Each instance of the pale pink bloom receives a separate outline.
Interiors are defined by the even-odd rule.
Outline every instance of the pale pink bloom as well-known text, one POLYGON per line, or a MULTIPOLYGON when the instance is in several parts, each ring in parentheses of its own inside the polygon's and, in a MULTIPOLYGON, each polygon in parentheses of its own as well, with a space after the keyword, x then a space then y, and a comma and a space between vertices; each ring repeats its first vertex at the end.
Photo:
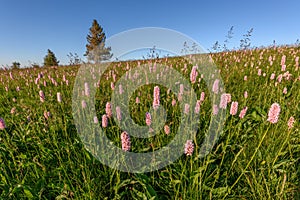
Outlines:
POLYGON ((152 118, 150 113, 148 112, 147 111, 145 117, 146 125, 149 126, 150 126, 152 122, 152 118))
POLYGON ((191 83, 195 83, 196 81, 197 75, 198 77, 197 66, 193 66, 192 71, 191 69, 190 79, 191 83))
POLYGON ((192 140, 187 140, 187 142, 185 144, 184 152, 187 156, 191 156, 193 153, 194 149, 194 145, 192 140))
POLYGON ((110 118, 112 117, 112 113, 111 104, 112 103, 108 102, 106 104, 106 109, 105 109, 107 117, 110 118))
POLYGON ((221 95, 221 99, 220 102, 219 107, 223 109, 226 109, 227 105, 227 98, 226 93, 224 93, 221 95))
POLYGON ((16 110, 16 109, 17 108, 13 107, 10 112, 12 114, 14 114, 16 110))
POLYGON ((281 71, 285 71, 286 69, 286 65, 282 65, 281 71))
POLYGON ((12 102, 16 102, 17 101, 16 98, 11 99, 14 101, 12 102))
POLYGON ((274 80, 275 78, 275 73, 272 73, 270 77, 271 80, 274 80))
POLYGON ((244 76, 244 81, 247 81, 247 76, 244 76))
POLYGON ((294 128, 293 127, 295 120, 293 116, 291 116, 288 121, 288 129, 294 128))
POLYGON ((87 105, 85 101, 83 100, 82 99, 81 105, 83 109, 86 108, 87 105))
POLYGON ((281 74, 277 77, 277 81, 280 83, 282 81, 283 75, 281 74))
POLYGON ((106 114, 105 114, 103 115, 102 116, 102 127, 106 128, 108 125, 108 119, 106 114))
POLYGON ((285 65, 286 60, 286 56, 284 55, 283 54, 281 61, 281 65, 285 65))
POLYGON ((0 130, 2 130, 6 128, 5 122, 4 119, 0 118, 0 130))
POLYGON ((119 106, 117 106, 116 109, 117 118, 120 122, 122 118, 121 111, 121 110, 119 106))
POLYGON ((262 70, 260 69, 258 69, 258 76, 261 76, 262 70))
POLYGON ((6 85, 5 88, 6 92, 8 92, 8 87, 6 85))
POLYGON ((218 105, 214 104, 213 107, 213 115, 217 115, 219 111, 219 109, 218 105))
POLYGON ((17 93, 18 92, 20 91, 20 87, 18 85, 16 88, 17 93))
POLYGON ((213 84, 213 86, 212 91, 216 94, 218 94, 219 88, 219 79, 216 79, 213 84))
POLYGON ((68 84, 69 86, 69 81, 68 80, 65 81, 67 86, 68 84))
POLYGON ((62 102, 61 93, 59 91, 57 94, 57 100, 60 104, 62 102))
POLYGON ((205 93, 203 92, 201 92, 200 99, 201 102, 203 102, 205 98, 205 93))
POLYGON ((279 104, 277 103, 273 103, 270 108, 270 109, 268 113, 268 117, 267 121, 268 121, 274 124, 278 122, 279 116, 281 109, 279 104))
POLYGON ((136 97, 136 104, 139 104, 140 102, 139 97, 136 97))
POLYGON ((263 77, 267 76, 266 75, 266 73, 263 73, 263 77))
POLYGON ((99 122, 97 116, 94 116, 93 120, 95 124, 98 124, 99 122))
POLYGON ((166 135, 169 135, 170 131, 170 127, 167 125, 164 126, 164 131, 166 135))
POLYGON ((153 107, 154 109, 158 109, 158 108, 160 104, 160 90, 158 86, 156 86, 154 87, 153 100, 153 107))
POLYGON ((123 89, 121 83, 119 86, 119 94, 122 94, 123 93, 123 89))
POLYGON ((201 101, 199 100, 197 100, 195 107, 194 113, 195 112, 197 114, 199 114, 200 110, 201 101))
POLYGON ((115 88, 115 86, 113 82, 111 82, 111 89, 114 90, 115 88))
POLYGON ((179 93, 182 94, 184 93, 184 85, 182 84, 180 84, 180 88, 179 93))
POLYGON ((182 100, 182 93, 178 93, 178 94, 177 98, 180 103, 182 100))
POLYGON ((231 105, 230 112, 231 115, 236 115, 238 110, 238 102, 237 101, 233 101, 231 105))
POLYGON ((48 119, 51 115, 52 114, 48 111, 44 111, 44 115, 45 119, 48 119))
POLYGON ((176 100, 174 98, 172 101, 172 106, 175 106, 176 104, 176 100))
POLYGON ((14 79, 11 71, 9 74, 11 79, 13 80, 14 79))
POLYGON ((44 87, 47 87, 47 84, 45 80, 44 81, 43 83, 44 87))
POLYGON ((190 105, 189 104, 185 104, 184 109, 184 113, 188 115, 189 113, 190 105))
POLYGON ((288 88, 284 87, 283 92, 283 94, 287 94, 287 89, 288 88))
POLYGON ((122 150, 125 151, 129 151, 131 147, 130 136, 125 130, 124 132, 122 132, 121 136, 122 150))
POLYGON ((248 98, 248 92, 246 90, 244 93, 244 98, 248 98))
POLYGON ((45 101, 45 96, 43 91, 41 90, 39 91, 40 101, 43 102, 45 101))
POLYGON ((90 96, 90 90, 89 86, 87 82, 85 82, 84 85, 84 92, 86 96, 90 96))
POLYGON ((240 113, 239 116, 241 119, 244 118, 245 115, 247 111, 248 107, 247 106, 243 108, 240 113))

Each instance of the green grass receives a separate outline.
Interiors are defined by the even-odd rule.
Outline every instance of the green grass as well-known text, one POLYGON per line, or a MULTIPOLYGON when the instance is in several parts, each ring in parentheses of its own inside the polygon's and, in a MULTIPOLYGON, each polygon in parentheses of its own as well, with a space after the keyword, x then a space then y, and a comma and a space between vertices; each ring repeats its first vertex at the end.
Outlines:
MULTIPOLYGON (((275 49, 262 49, 213 54, 214 61, 221 71, 221 75, 227 92, 231 94, 233 101, 239 101, 239 111, 245 106, 249 107, 244 119, 230 115, 228 106, 226 113, 226 122, 221 136, 211 152, 205 158, 197 158, 197 152, 191 156, 183 155, 173 163, 161 169, 151 172, 138 174, 121 172, 104 165, 92 156, 84 147, 77 133, 72 114, 72 100, 73 86, 78 67, 70 67, 23 69, 11 71, 14 79, 9 76, 10 71, 0 71, 0 115, 5 121, 7 128, 0 131, 0 199, 7 199, 300 199, 300 133, 299 129, 300 109, 300 72, 295 65, 295 57, 300 56, 300 47, 283 47, 275 49), (272 124, 267 121, 269 107, 275 102, 280 103, 281 109, 278 123, 272 124), (284 79, 275 86, 276 78, 282 73, 280 64, 282 55, 286 55, 286 70, 293 76, 288 80, 284 79), (294 128, 288 129, 287 122, 292 115, 295 119, 294 128), (45 91, 45 103, 39 100, 39 90, 45 91), (57 92, 61 92, 63 103, 58 103, 56 97, 57 92), (35 81, 41 71, 44 75, 36 86, 35 81), (44 111, 50 111, 51 115, 47 120, 44 116, 44 111), (272 67, 268 60, 270 56, 275 56, 272 67), (258 68, 267 76, 257 76, 258 68), (276 74, 275 80, 269 80, 272 73, 276 74), (53 84, 50 78, 56 79, 57 87, 53 84), (68 86, 63 79, 63 74, 69 82, 68 86), (283 87, 287 88, 287 94, 283 94, 283 87), (245 90, 250 95, 244 99, 245 90), (17 109, 12 115, 11 108, 17 109), (21 91, 15 91, 19 85, 21 91), (244 81, 245 74, 249 80, 244 81), (42 85, 45 80, 46 86, 42 85)), ((167 92, 167 88, 161 87, 161 103, 167 111, 167 123, 171 128, 171 135, 165 135, 162 129, 160 134, 154 137, 145 139, 132 138, 132 152, 146 152, 156 150, 170 142, 175 135, 180 119, 180 111, 178 106, 172 107, 171 102, 175 95, 167 92)), ((145 114, 152 105, 153 84, 138 88, 130 99, 130 114, 137 124, 145 126, 145 114), (136 104, 135 99, 138 95, 142 103, 136 104)), ((193 86, 198 98, 203 90, 208 96, 201 105, 199 129, 194 140, 195 152, 200 148, 205 132, 209 125, 212 110, 207 86, 203 81, 193 86)), ((101 90, 97 91, 95 106, 100 125, 102 116, 105 112, 105 103, 110 101, 112 76, 108 70, 101 80, 101 90)), ((192 66, 188 64, 186 72, 181 70, 185 61, 180 58, 159 59, 156 62, 170 66, 179 71, 188 79, 192 66)), ((121 147, 120 136, 122 131, 114 120, 109 120, 109 126, 104 130, 115 145, 121 147)), ((137 62, 118 62, 109 67, 116 75, 116 81, 125 74, 127 65, 131 68, 137 67, 137 62)))

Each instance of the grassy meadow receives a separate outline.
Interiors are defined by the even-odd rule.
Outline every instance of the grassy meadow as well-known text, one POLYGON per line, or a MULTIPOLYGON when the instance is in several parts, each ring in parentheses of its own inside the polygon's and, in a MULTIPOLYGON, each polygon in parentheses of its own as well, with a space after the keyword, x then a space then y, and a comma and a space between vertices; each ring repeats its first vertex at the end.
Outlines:
MULTIPOLYGON (((205 97, 201 100, 199 128, 193 141, 194 151, 191 155, 184 154, 184 145, 182 149, 183 155, 173 163, 161 169, 145 173, 129 173, 110 168, 96 159, 85 148, 77 133, 72 114, 72 99, 74 82, 79 66, 29 68, 28 69, 0 70, 0 116, 6 124, 0 131, 0 199, 192 199, 300 199, 300 124, 300 72, 298 60, 300 55, 300 47, 295 46, 225 52, 212 54, 212 58, 219 69, 226 91, 230 96, 226 110, 226 121, 221 135, 211 152, 203 158, 196 157, 203 140, 203 136, 209 125, 211 117, 215 111, 210 104, 209 89, 199 73, 193 87, 199 100, 204 93, 205 97), (280 110, 277 121, 271 124, 269 111, 273 103, 278 103, 280 110), (231 112, 232 102, 239 102, 236 114, 231 112), (56 97, 59 92, 62 101, 56 97)), ((139 63, 151 65, 156 62, 171 67, 179 72, 189 80, 193 66, 180 57, 152 60, 121 62, 114 62, 104 74, 95 98, 97 117, 93 123, 103 126, 102 119, 106 112, 106 105, 110 100, 112 89, 117 90, 113 85, 129 70, 137 67, 139 63)), ((177 104, 181 100, 166 88, 160 86, 160 103, 167 111, 167 124, 171 132, 167 134, 163 127, 155 137, 144 139, 131 138, 131 152, 144 152, 155 151, 168 144, 176 134, 181 112, 177 104)), ((137 124, 146 126, 145 115, 153 104, 154 83, 138 88, 130 98, 130 115, 137 124)), ((114 118, 108 118, 105 133, 114 144, 121 148, 121 130, 114 118)), ((190 107, 190 112, 194 112, 194 108, 190 107)))

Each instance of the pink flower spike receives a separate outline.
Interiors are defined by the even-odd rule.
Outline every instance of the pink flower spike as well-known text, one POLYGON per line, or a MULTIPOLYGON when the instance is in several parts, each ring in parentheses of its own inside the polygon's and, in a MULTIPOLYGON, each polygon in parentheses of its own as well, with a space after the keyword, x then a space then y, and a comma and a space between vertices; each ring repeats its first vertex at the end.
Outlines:
POLYGON ((288 129, 289 129, 293 128, 295 120, 293 116, 291 116, 288 121, 288 129))
POLYGON ((125 130, 124 132, 122 132, 121 136, 122 150, 125 151, 129 151, 131 147, 130 136, 125 130))
POLYGON ((239 102, 235 101, 233 102, 232 102, 230 110, 230 114, 232 115, 236 115, 238 110, 238 103, 239 102))
POLYGON ((108 126, 108 119, 106 114, 105 113, 102 117, 102 127, 105 128, 108 126))
POLYGON ((188 156, 191 156, 193 153, 194 149, 194 145, 192 140, 187 140, 187 141, 185 145, 184 153, 188 156))
POLYGON ((241 119, 244 118, 245 115, 247 111, 248 107, 247 106, 243 108, 240 113, 239 116, 241 119))
POLYGON ((152 118, 150 113, 148 111, 145 116, 146 120, 146 125, 149 126, 150 126, 152 122, 152 118))
POLYGON ((0 118, 0 130, 4 130, 6 127, 4 119, 0 118))
POLYGON ((160 90, 158 86, 156 86, 154 87, 153 100, 153 107, 154 109, 158 109, 158 108, 160 104, 160 90))
POLYGON ((107 117, 110 118, 112 117, 112 113, 111 104, 112 103, 108 102, 106 104, 106 109, 105 109, 107 117))
POLYGON ((170 131, 170 127, 167 125, 164 126, 164 131, 166 135, 169 135, 170 131))
POLYGON ((268 115, 268 117, 267 121, 268 121, 273 124, 274 124, 278 122, 279 116, 281 109, 279 104, 277 103, 273 103, 270 108, 268 115))

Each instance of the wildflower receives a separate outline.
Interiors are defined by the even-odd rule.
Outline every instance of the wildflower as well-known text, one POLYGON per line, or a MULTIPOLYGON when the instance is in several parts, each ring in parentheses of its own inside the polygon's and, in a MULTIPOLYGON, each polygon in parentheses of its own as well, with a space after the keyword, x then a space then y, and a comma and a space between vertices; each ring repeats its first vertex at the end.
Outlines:
POLYGON ((57 94, 57 100, 60 104, 62 102, 61 93, 59 91, 57 94))
POLYGON ((230 114, 232 115, 236 115, 238 110, 238 103, 239 102, 235 101, 233 102, 232 102, 230 110, 230 114))
POLYGON ((90 90, 89 86, 87 82, 85 82, 84 85, 84 92, 86 96, 90 96, 90 90))
POLYGON ((189 113, 190 105, 189 104, 185 104, 184 111, 184 113, 188 115, 189 113))
POLYGON ((121 84, 119 86, 119 93, 120 95, 124 92, 121 84))
POLYGON ((159 107, 160 103, 160 90, 158 86, 156 86, 154 87, 154 91, 153 98, 154 96, 153 103, 153 108, 156 109, 159 107))
POLYGON ((244 81, 247 81, 247 76, 244 76, 244 81))
POLYGON ((190 76, 190 79, 191 83, 195 83, 196 81, 196 79, 198 74, 197 70, 197 66, 193 66, 190 76))
POLYGON ((219 88, 219 79, 216 79, 213 84, 213 86, 212 91, 216 94, 218 94, 219 88))
POLYGON ((41 90, 39 91, 40 101, 43 102, 45 101, 45 96, 43 91, 41 90))
POLYGON ((136 104, 139 104, 140 102, 139 97, 136 97, 136 104))
POLYGON ((223 109, 226 109, 227 105, 227 97, 226 93, 223 93, 221 96, 220 104, 219 107, 223 109))
POLYGON ((272 73, 270 77, 270 80, 274 80, 275 78, 275 73, 272 73))
POLYGON ((199 100, 197 100, 194 112, 197 114, 199 114, 200 110, 201 101, 199 100))
POLYGON ((218 106, 214 104, 213 107, 213 115, 217 115, 219 110, 219 107, 218 106))
POLYGON ((5 122, 4 119, 0 118, 0 130, 2 130, 6 128, 5 122))
POLYGON ((104 127, 104 128, 108 126, 108 119, 106 114, 105 113, 102 117, 102 127, 104 127))
POLYGON ((185 147, 184 152, 187 156, 191 156, 193 153, 194 149, 194 145, 192 140, 187 140, 186 144, 185 142, 185 147))
POLYGON ((295 121, 294 117, 291 116, 288 121, 288 129, 294 128, 293 127, 295 121))
POLYGON ((258 69, 258 76, 261 76, 262 70, 260 69, 258 69))
POLYGON ((13 108, 12 108, 10 113, 13 114, 15 113, 16 109, 14 106, 13 108))
POLYGON ((247 111, 248 107, 247 106, 243 108, 240 113, 239 116, 241 119, 244 118, 245 115, 247 111))
POLYGON ((248 92, 246 90, 244 93, 244 98, 248 98, 248 92))
POLYGON ((51 115, 52 114, 48 111, 44 111, 44 115, 45 119, 48 119, 51 115))
POLYGON ((146 120, 146 125, 149 126, 151 125, 152 121, 151 115, 148 111, 145 116, 146 120))
POLYGON ((106 109, 105 109, 107 117, 110 118, 112 117, 112 113, 111 104, 112 103, 108 102, 106 104, 106 109))
POLYGON ((97 123, 99 122, 97 116, 94 116, 93 120, 95 124, 99 124, 97 123))
POLYGON ((203 92, 201 92, 200 99, 201 102, 203 102, 205 98, 205 93, 203 92))
POLYGON ((282 65, 281 70, 281 71, 285 71, 286 69, 286 65, 282 65))
POLYGON ((164 126, 164 131, 166 135, 169 135, 170 131, 170 127, 167 125, 164 126))
POLYGON ((130 137, 130 135, 125 131, 123 132, 122 132, 121 136, 122 150, 127 151, 129 151, 131 146, 130 137))
POLYGON ((83 109, 86 108, 87 105, 85 101, 83 100, 82 99, 81 105, 83 109))
POLYGON ((113 82, 111 82, 111 89, 114 90, 115 88, 115 86, 113 82))
POLYGON ((287 89, 288 88, 284 87, 283 92, 283 94, 287 94, 287 89))
POLYGON ((175 106, 176 104, 176 100, 174 98, 172 101, 172 106, 175 106))
POLYGON ((119 106, 116 107, 117 118, 120 122, 122 118, 121 111, 121 110, 119 106))
POLYGON ((271 106, 270 111, 269 109, 268 117, 267 121, 268 121, 274 124, 278 122, 279 115, 281 110, 280 105, 277 103, 273 103, 271 106))

